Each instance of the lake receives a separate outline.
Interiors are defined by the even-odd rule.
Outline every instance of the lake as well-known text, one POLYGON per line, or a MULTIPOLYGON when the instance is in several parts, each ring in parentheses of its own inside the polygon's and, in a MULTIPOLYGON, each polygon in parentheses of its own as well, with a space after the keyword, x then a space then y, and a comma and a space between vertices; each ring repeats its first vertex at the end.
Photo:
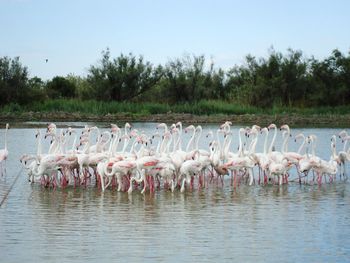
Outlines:
MULTIPOLYGON (((287 185, 241 185, 235 190, 230 185, 230 179, 226 177, 224 187, 213 184, 207 189, 188 191, 181 193, 177 190, 173 193, 162 189, 142 195, 139 190, 135 190, 131 195, 108 188, 104 193, 95 186, 84 188, 47 189, 38 184, 30 185, 19 161, 21 154, 36 152, 35 130, 32 125, 44 125, 40 123, 25 123, 9 130, 8 135, 8 147, 10 154, 6 164, 6 174, 0 177, 0 201, 9 193, 0 209, 0 262, 7 262, 123 262, 307 262, 350 262, 350 189, 348 181, 339 180, 339 175, 335 182, 318 185, 300 185, 292 182, 287 185)), ((318 138, 316 154, 328 161, 331 154, 330 139, 333 134, 339 133, 342 129, 295 129, 291 126, 293 136, 301 132, 308 134, 316 134, 318 138)), ((155 123, 134 123, 134 127, 149 134, 155 131, 155 123)), ((203 125, 203 134, 200 146, 207 149, 208 141, 203 135, 211 128, 214 132, 218 125, 203 125)), ((290 139, 289 150, 294 151, 300 146, 290 139)), ((81 127, 86 123, 57 123, 64 126, 69 125, 81 127)), ((0 133, 0 148, 3 148, 4 129, 0 133)), ((239 146, 235 135, 231 150, 239 146)), ((99 122, 98 126, 108 130, 108 124, 99 122)), ((262 138, 257 145, 257 150, 262 150, 262 138)), ((276 149, 280 147, 281 139, 279 134, 276 149)), ((232 127, 234 134, 238 134, 238 127, 232 127)), ((337 150, 341 149, 341 142, 337 142, 337 150)), ((43 147, 48 148, 48 141, 43 147)))

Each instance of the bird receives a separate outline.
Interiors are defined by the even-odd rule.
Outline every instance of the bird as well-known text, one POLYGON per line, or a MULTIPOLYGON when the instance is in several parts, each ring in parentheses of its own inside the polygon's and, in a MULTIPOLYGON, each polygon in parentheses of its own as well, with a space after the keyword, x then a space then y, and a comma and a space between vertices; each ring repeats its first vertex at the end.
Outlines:
POLYGON ((1 149, 0 152, 0 158, 1 170, 1 174, 3 174, 3 168, 4 170, 3 163, 4 161, 5 163, 9 153, 7 147, 7 132, 9 128, 9 124, 7 122, 5 132, 5 140, 4 149, 1 149))

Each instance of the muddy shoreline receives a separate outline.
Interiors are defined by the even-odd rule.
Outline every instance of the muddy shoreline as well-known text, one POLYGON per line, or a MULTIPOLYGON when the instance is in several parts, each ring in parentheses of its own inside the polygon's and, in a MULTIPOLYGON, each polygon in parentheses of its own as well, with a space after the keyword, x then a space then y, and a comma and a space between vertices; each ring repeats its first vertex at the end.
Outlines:
POLYGON ((184 123, 221 123, 228 120, 231 121, 235 125, 247 125, 258 124, 262 126, 265 126, 271 123, 276 123, 277 125, 286 124, 296 127, 326 127, 330 128, 335 127, 342 127, 346 128, 350 127, 350 114, 340 115, 329 114, 323 115, 309 115, 287 114, 277 114, 273 115, 257 114, 229 115, 200 115, 172 113, 163 114, 143 115, 123 113, 117 114, 98 115, 75 113, 57 112, 53 113, 33 112, 28 112, 24 113, 12 113, 0 114, 0 122, 4 123, 5 122, 107 122, 111 123, 130 122, 160 122, 173 123, 181 120, 184 123))

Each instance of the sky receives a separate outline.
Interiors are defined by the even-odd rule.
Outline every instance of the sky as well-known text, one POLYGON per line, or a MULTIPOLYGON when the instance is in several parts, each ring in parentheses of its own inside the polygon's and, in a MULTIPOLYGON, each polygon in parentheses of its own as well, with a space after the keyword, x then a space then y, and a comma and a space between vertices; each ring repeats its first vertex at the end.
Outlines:
POLYGON ((101 0, 97 1, 83 0, 0 0, 0 57, 7 56, 12 58, 19 56, 22 64, 28 67, 31 77, 37 76, 46 80, 58 75, 63 76, 70 74, 85 76, 90 65, 97 65, 101 57, 101 52, 108 47, 113 58, 131 52, 135 55, 142 55, 145 59, 155 65, 164 65, 170 60, 181 57, 185 54, 205 55, 208 61, 214 61, 215 66, 226 69, 242 64, 246 55, 250 54, 257 57, 267 57, 270 47, 285 54, 288 48, 302 51, 307 58, 313 56, 319 59, 323 59, 331 54, 332 50, 336 48, 347 55, 350 50, 350 0, 344 0, 227 0, 114 0, 101 0))

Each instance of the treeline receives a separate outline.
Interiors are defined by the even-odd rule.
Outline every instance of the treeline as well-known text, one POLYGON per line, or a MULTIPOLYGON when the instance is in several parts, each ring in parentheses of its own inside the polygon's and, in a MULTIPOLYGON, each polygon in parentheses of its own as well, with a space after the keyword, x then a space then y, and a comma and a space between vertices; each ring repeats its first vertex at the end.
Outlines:
POLYGON ((225 70, 215 67, 214 63, 208 63, 204 56, 187 55, 170 61, 164 65, 155 66, 141 56, 136 56, 132 54, 122 54, 116 58, 112 58, 109 49, 102 52, 102 57, 98 64, 89 67, 87 76, 57 76, 48 81, 44 81, 37 77, 30 78, 27 67, 22 65, 18 58, 0 57, 0 106, 11 104, 26 105, 34 102, 39 103, 49 99, 68 99, 126 102, 146 102, 166 104, 171 104, 183 102, 190 104, 206 100, 218 100, 241 105, 251 106, 259 108, 280 107, 317 107, 349 105, 350 101, 350 53, 344 54, 336 49, 325 60, 318 60, 314 58, 305 58, 301 52, 290 49, 284 54, 271 49, 267 58, 258 58, 248 55, 242 65, 235 65, 230 70, 225 70))

